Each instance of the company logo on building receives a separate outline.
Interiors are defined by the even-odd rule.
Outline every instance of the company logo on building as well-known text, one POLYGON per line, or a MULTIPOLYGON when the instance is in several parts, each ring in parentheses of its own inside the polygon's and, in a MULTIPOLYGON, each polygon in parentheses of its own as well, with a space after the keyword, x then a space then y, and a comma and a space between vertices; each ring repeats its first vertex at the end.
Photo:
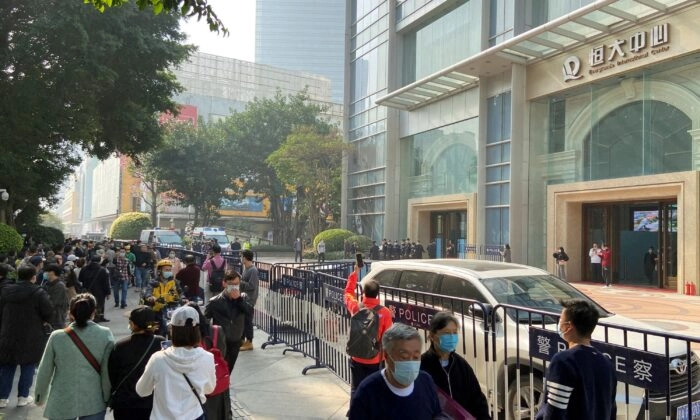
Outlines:
MULTIPOLYGON (((661 54, 669 50, 669 23, 664 23, 655 26, 647 31, 641 31, 634 33, 627 39, 616 39, 612 42, 591 48, 588 57, 588 75, 599 74, 614 68, 661 54)), ((565 59, 562 69, 565 82, 582 78, 580 60, 578 56, 570 56, 565 59)))
POLYGON ((581 64, 580 59, 576 56, 571 56, 566 58, 562 68, 563 73, 565 81, 574 80, 584 76, 580 74, 581 64))

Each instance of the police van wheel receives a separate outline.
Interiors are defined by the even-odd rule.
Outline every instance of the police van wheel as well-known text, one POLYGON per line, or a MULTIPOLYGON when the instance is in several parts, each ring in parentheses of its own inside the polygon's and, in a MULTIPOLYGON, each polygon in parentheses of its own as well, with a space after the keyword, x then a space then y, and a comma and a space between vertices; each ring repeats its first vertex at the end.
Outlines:
POLYGON ((520 394, 519 399, 517 393, 517 385, 515 380, 511 381, 508 392, 508 402, 507 406, 509 411, 509 418, 516 419, 531 419, 530 412, 531 407, 534 407, 534 413, 536 414, 540 407, 544 399, 543 386, 543 381, 540 375, 535 374, 533 378, 532 396, 531 390, 529 374, 521 374, 520 383, 520 394), (517 415, 518 411, 520 414, 519 418, 517 415))

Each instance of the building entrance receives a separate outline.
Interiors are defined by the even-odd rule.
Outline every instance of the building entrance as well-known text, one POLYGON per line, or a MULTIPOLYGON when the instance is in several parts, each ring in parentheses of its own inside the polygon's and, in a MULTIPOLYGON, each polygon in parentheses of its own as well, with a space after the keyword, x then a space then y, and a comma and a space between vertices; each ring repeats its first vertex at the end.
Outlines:
MULTIPOLYGON (((611 272, 614 283, 621 284, 675 289, 677 281, 677 204, 675 200, 666 201, 643 201, 637 202, 584 204, 584 221, 583 249, 589 250, 594 242, 601 246, 604 241, 612 250, 611 272)), ((585 258, 582 272, 588 281, 593 281, 589 258, 585 258)))
POLYGON ((467 211, 451 211, 449 212, 431 212, 431 222, 430 237, 436 244, 436 258, 444 258, 457 257, 463 254, 466 246, 467 230, 467 211), (448 248, 452 248, 452 254, 450 254, 448 248))

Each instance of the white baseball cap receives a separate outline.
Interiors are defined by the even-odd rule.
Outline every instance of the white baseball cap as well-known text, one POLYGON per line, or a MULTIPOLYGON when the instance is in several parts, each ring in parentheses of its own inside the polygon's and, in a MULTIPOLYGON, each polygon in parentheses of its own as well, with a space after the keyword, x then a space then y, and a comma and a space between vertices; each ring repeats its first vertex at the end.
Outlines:
POLYGON ((189 326, 196 326, 199 324, 199 320, 200 316, 197 310, 190 306, 182 306, 174 311, 171 316, 171 321, 170 319, 169 325, 176 326, 187 326, 190 319, 192 320, 189 326))

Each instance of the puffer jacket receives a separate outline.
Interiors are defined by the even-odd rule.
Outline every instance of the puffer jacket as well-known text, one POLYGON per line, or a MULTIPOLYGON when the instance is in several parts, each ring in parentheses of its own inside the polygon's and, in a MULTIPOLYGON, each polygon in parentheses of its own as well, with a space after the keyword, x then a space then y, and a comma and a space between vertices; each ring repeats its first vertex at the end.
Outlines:
POLYGON ((9 364, 13 365, 35 363, 39 363, 42 357, 47 340, 47 336, 44 329, 44 323, 50 323, 53 312, 53 308, 47 292, 39 286, 28 282, 20 281, 14 284, 9 284, 3 289, 0 298, 0 364, 9 364))
POLYGON ((226 341, 240 341, 243 334, 245 319, 245 314, 252 314, 253 309, 249 302, 243 297, 236 299, 230 299, 222 292, 210 300, 205 310, 205 317, 211 319, 213 324, 221 326, 226 336, 226 341))

